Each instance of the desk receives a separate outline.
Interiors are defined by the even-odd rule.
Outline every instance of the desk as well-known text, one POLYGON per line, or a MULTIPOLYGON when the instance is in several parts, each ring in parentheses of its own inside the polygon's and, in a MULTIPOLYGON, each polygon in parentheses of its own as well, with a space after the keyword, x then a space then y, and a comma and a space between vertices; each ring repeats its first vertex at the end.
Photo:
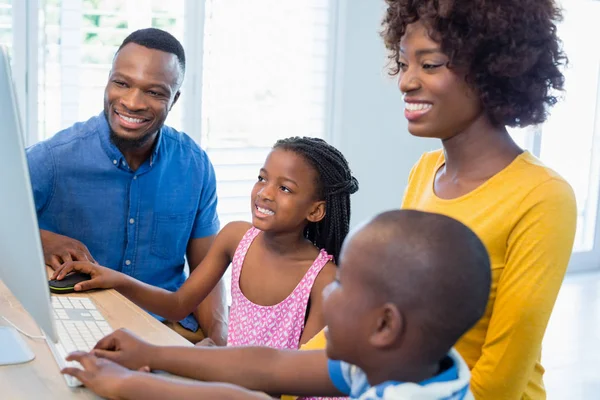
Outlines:
MULTIPOLYGON (((34 360, 28 363, 9 366, 0 366, 0 398, 4 400, 39 399, 63 399, 67 398, 84 399, 99 399, 85 388, 69 388, 61 374, 54 358, 44 340, 34 340, 24 337, 24 339, 36 356, 34 360)), ((105 290, 79 294, 72 293, 67 296, 87 297, 91 298, 113 329, 127 328, 145 340, 153 344, 174 345, 190 345, 192 344, 161 323, 114 290, 105 290)), ((0 313, 24 331, 33 335, 40 335, 39 330, 29 315, 4 284, 0 280, 0 313)), ((0 319, 0 325, 7 325, 5 321, 0 319)))

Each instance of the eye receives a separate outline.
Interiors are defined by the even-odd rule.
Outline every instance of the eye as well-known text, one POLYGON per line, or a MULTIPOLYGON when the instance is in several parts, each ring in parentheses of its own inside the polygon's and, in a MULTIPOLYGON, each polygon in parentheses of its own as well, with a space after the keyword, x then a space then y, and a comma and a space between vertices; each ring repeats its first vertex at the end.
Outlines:
POLYGON ((430 70, 438 68, 444 65, 445 64, 423 64, 423 69, 428 70, 430 70))
POLYGON ((291 193, 291 191, 288 187, 284 186, 280 186, 280 189, 283 191, 287 193, 291 193))
POLYGON ((259 183, 260 182, 264 182, 266 180, 261 176, 259 175, 257 179, 259 183))
POLYGON ((397 66, 399 71, 403 71, 404 73, 408 67, 409 66, 405 63, 401 61, 398 61, 397 66))
POLYGON ((127 84, 125 82, 117 80, 113 80, 113 82, 116 86, 121 87, 127 87, 127 84))

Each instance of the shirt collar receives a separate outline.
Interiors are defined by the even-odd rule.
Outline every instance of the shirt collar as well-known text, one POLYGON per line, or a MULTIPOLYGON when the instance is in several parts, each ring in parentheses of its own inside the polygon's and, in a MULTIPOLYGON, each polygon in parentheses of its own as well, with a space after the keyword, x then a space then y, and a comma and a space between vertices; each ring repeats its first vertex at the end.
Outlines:
MULTIPOLYGON (((97 127, 96 127, 100 137, 101 144, 105 152, 112 163, 118 167, 122 167, 124 162, 126 162, 124 157, 120 150, 118 149, 110 139, 110 127, 104 112, 104 111, 98 115, 97 122, 97 127)), ((159 151, 161 147, 163 132, 165 126, 163 125, 158 134, 150 159, 150 167, 158 161, 159 157, 159 151)))
MULTIPOLYGON (((453 381, 458 379, 458 368, 453 358, 447 355, 441 362, 440 360, 440 366, 444 365, 448 366, 446 369, 434 376, 418 383, 419 386, 425 386, 433 383, 442 382, 446 382, 453 381)), ((382 397, 384 392, 387 387, 392 386, 400 385, 406 382, 394 381, 386 381, 376 386, 376 392, 379 397, 382 397)))
POLYGON ((432 383, 441 382, 445 382, 452 381, 458 379, 458 368, 455 362, 450 356, 446 356, 440 363, 440 366, 444 366, 446 367, 443 371, 432 377, 419 383, 419 385, 424 386, 432 383))
POLYGON ((160 150, 162 146, 163 138, 165 129, 167 129, 164 124, 163 125, 159 131, 156 140, 151 156, 150 161, 150 166, 151 166, 157 162, 159 158, 160 154, 160 150))

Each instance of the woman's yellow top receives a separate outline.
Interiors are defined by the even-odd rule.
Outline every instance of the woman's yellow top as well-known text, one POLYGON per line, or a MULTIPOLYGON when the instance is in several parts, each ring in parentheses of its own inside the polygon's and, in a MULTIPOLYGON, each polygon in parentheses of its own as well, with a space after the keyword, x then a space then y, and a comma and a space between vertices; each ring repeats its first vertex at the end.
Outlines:
POLYGON ((542 377, 544 370, 540 363, 542 339, 569 261, 575 234, 577 214, 575 196, 569 184, 555 172, 545 166, 528 152, 522 153, 508 166, 473 191, 458 198, 447 200, 437 197, 433 189, 435 174, 445 162, 443 150, 425 153, 411 171, 402 207, 443 214, 458 220, 472 229, 485 244, 491 259, 492 285, 488 306, 483 318, 459 340, 455 346, 472 370, 471 390, 477 399, 545 399, 542 377))

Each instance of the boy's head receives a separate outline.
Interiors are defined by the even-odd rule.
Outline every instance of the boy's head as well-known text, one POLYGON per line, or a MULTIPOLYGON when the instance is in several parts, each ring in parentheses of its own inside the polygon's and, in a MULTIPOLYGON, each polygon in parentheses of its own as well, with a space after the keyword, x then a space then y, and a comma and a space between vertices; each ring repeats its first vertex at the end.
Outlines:
POLYGON ((385 367, 386 360, 398 368, 400 363, 417 366, 439 362, 458 339, 480 319, 485 310, 489 294, 491 277, 489 257, 483 244, 473 232, 460 222, 442 215, 410 210, 397 210, 380 214, 366 224, 349 234, 343 246, 339 262, 338 279, 325 290, 324 314, 328 332, 327 354, 330 358, 343 360, 366 370, 385 367))

